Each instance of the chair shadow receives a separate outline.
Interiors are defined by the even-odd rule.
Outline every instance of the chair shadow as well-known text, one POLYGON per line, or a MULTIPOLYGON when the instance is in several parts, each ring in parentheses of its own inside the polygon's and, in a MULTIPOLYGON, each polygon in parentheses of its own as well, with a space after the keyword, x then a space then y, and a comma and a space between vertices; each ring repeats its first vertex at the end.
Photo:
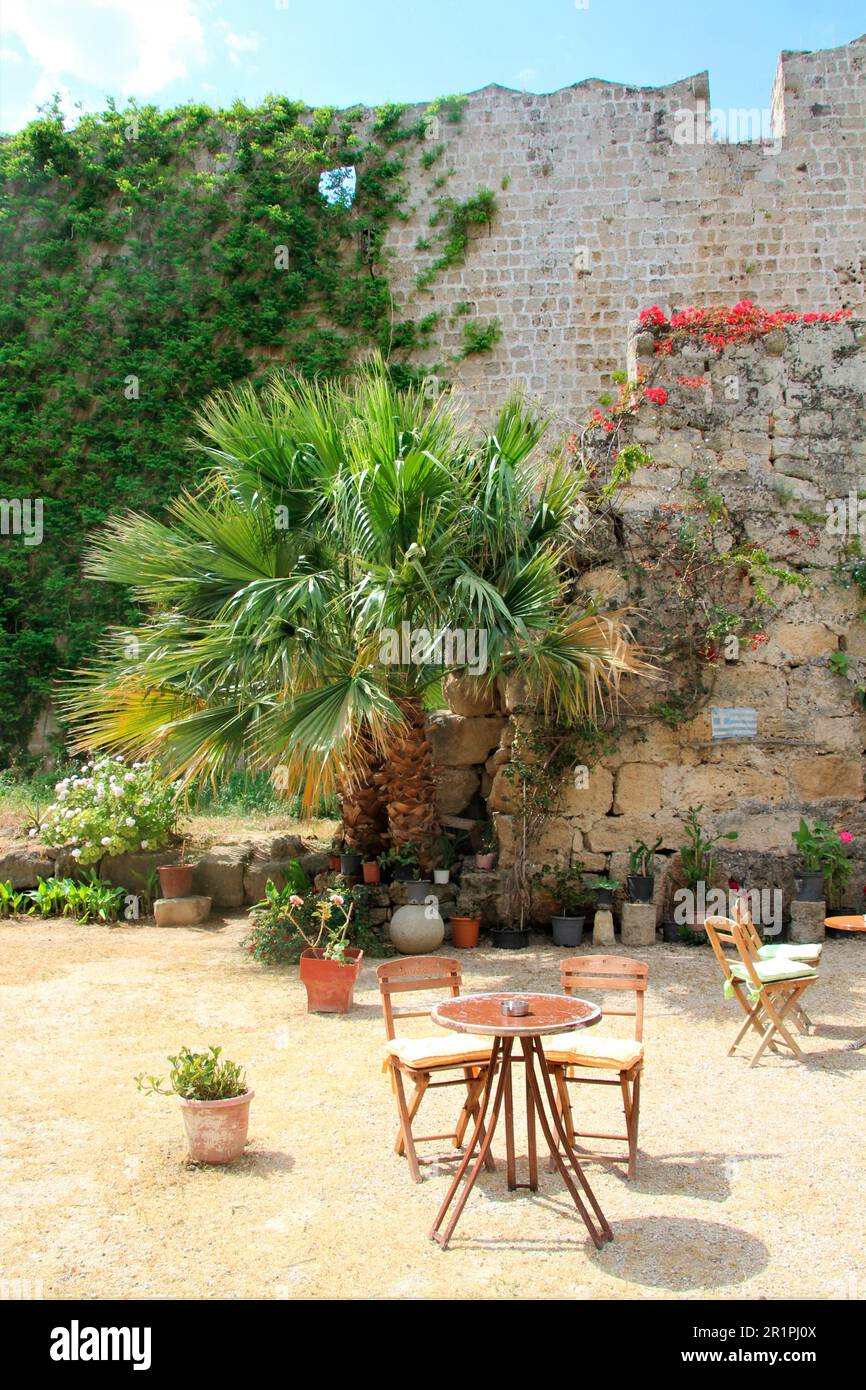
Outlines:
POLYGON ((590 1174, 602 1166, 626 1187, 644 1195, 663 1195, 685 1197, 703 1201, 724 1202, 731 1194, 731 1165, 746 1162, 776 1163, 781 1155, 762 1153, 707 1153, 703 1151, 689 1151, 665 1154, 664 1158, 656 1158, 638 1149, 636 1176, 628 1180, 624 1164, 590 1164, 579 1154, 590 1174))

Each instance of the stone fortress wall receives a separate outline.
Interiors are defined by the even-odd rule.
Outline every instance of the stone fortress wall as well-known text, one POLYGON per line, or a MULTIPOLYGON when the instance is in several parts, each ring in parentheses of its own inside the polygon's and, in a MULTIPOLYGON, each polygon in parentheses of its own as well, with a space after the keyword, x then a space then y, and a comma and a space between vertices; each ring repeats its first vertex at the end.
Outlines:
MULTIPOLYGON (((637 517, 682 492, 684 480, 697 471, 709 476, 752 540, 810 581, 808 590, 779 589, 764 644, 715 669, 711 704, 757 709, 758 736, 722 742, 712 739, 709 706, 677 728, 649 720, 618 738, 616 751, 592 768, 587 791, 564 787, 561 804, 531 856, 536 864, 579 857, 587 867, 625 877, 629 844, 662 836, 656 891, 661 910, 675 881, 683 812, 702 802, 707 825, 740 833, 724 856, 726 870, 747 884, 792 887, 793 831, 802 813, 852 830, 858 856, 850 900, 860 900, 866 876, 866 808, 863 777, 864 715, 856 690, 866 683, 866 627, 860 590, 837 582, 841 549, 851 540, 796 522, 866 484, 866 40, 830 51, 782 54, 771 100, 773 139, 742 145, 709 140, 711 104, 706 73, 660 89, 640 89, 592 80, 543 97, 489 87, 471 96, 460 124, 441 122, 450 197, 468 198, 482 185, 495 190, 499 209, 491 226, 480 231, 463 266, 447 269, 425 292, 412 288, 419 255, 413 249, 434 206, 420 175, 409 196, 417 211, 392 242, 402 262, 402 311, 427 312, 465 297, 480 319, 499 318, 503 336, 493 351, 464 360, 456 376, 473 411, 488 412, 517 384, 544 403, 559 424, 577 428, 614 370, 637 363, 648 346, 634 330, 637 311, 657 302, 666 310, 751 299, 773 309, 854 311, 843 323, 794 327, 715 357, 690 347, 668 361, 666 376, 704 374, 710 385, 701 393, 673 390, 663 409, 642 408, 628 435, 652 452, 658 467, 637 473, 623 505, 637 517), (838 650, 849 654, 847 678, 827 665, 838 650), (726 400, 723 378, 734 372, 740 384, 737 400, 726 400), (685 112, 694 113, 695 143, 674 138, 687 127, 685 112)), ((444 814, 459 814, 482 800, 496 819, 503 871, 511 860, 518 823, 506 771, 511 731, 506 700, 473 707, 458 700, 430 724, 444 814)), ((461 907, 497 916, 502 876, 469 875, 461 907)), ((587 585, 617 572, 616 554, 587 585)))

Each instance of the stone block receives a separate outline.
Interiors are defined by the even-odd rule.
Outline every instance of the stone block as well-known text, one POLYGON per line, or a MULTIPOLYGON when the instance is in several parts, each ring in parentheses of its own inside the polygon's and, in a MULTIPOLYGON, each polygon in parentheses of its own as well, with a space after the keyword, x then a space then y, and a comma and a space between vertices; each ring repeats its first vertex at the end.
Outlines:
MULTIPOLYGON (((250 905, 264 900, 267 881, 271 880, 278 890, 282 890, 286 885, 291 867, 292 859, 274 860, 262 860, 255 857, 243 870, 243 900, 250 905)), ((224 903, 215 898, 216 904, 220 906, 236 906, 236 903, 224 903)))
POLYGON ((159 898, 154 903, 154 913, 156 925, 160 927, 180 927, 197 925, 206 921, 210 915, 212 903, 210 897, 205 894, 181 898, 159 898))
POLYGON ((790 914, 789 935, 791 942, 798 944, 808 944, 823 941, 825 937, 825 920, 827 912, 826 902, 802 902, 795 900, 790 904, 790 914))
POLYGON ((250 858, 250 848, 238 845, 213 846, 213 848, 194 865, 193 886, 196 893, 210 896, 217 907, 239 907, 245 902, 244 877, 245 867, 250 858))
POLYGON ((175 850, 164 849, 156 852, 138 852, 104 857, 98 867, 100 877, 112 885, 121 886, 133 893, 139 893, 147 887, 148 881, 159 866, 174 862, 177 857, 175 850))
POLYGON ((443 683, 443 695, 452 713, 465 717, 473 717, 489 715, 497 712, 498 704, 498 691, 495 685, 489 684, 476 677, 448 674, 443 683))
POLYGON ((440 815, 458 815, 467 807, 479 788, 479 774, 471 767, 444 767, 437 769, 435 774, 436 788, 436 803, 440 815))
POLYGON ((573 780, 564 784, 557 799, 557 810, 562 814, 575 818, 578 828, 583 828, 592 824, 611 810, 613 799, 613 776, 609 769, 600 765, 589 768, 586 788, 575 787, 573 780))
POLYGON ((822 755, 793 760, 790 765, 791 775, 797 795, 807 802, 828 798, 839 798, 850 797, 859 801, 864 797, 864 783, 862 762, 859 752, 852 749, 851 754, 842 756, 822 755))
POLYGON ((593 945, 611 946, 615 944, 614 922, 612 912, 607 909, 598 909, 595 913, 593 928, 593 945))
POLYGON ((440 767, 468 767, 484 763, 491 752, 498 746, 505 720, 499 716, 463 717, 447 711, 436 711, 428 717, 427 732, 435 764, 440 767))
POLYGON ((651 813, 661 808, 661 769, 656 765, 649 763, 625 763, 619 769, 616 775, 613 809, 615 815, 631 812, 642 812, 651 813))
POLYGON ((44 850, 38 850, 21 847, 6 850, 0 857, 0 882, 8 881, 15 890, 35 887, 38 878, 47 879, 55 873, 55 862, 47 856, 44 850))
POLYGON ((622 905, 621 922, 621 941, 623 946, 634 946, 639 947, 654 944, 656 940, 656 908, 654 904, 626 903, 622 905))

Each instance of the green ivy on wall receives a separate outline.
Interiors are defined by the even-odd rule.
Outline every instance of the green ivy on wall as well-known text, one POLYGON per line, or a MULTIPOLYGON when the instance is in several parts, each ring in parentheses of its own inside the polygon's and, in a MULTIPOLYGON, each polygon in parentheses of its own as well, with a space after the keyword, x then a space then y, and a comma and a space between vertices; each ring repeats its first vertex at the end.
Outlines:
MULTIPOLYGON (((389 284, 388 229, 412 214, 406 206, 405 159, 439 147, 428 139, 431 115, 459 123, 464 101, 451 97, 431 105, 420 119, 394 104, 372 112, 309 108, 276 96, 257 108, 187 105, 164 112, 152 107, 109 108, 67 130, 55 102, 20 134, 0 141, 0 450, 0 498, 43 498, 43 542, 28 548, 20 535, 0 536, 0 766, 24 747, 34 719, 62 670, 76 667, 106 624, 132 618, 122 594, 82 581, 79 560, 88 531, 123 506, 158 511, 178 489, 194 481, 200 465, 186 447, 193 412, 207 394, 243 378, 261 379, 272 366, 286 366, 312 376, 348 371, 364 351, 382 350, 397 380, 408 381, 431 369, 413 366, 411 353, 432 347, 440 313, 397 322, 389 284), (354 199, 338 171, 329 181, 330 199, 319 192, 321 174, 354 168, 358 181, 354 199)), ((463 256, 469 223, 493 218, 492 196, 483 190, 479 200, 445 209, 444 263, 463 256)), ((464 353, 493 346, 499 326, 465 338, 464 353)))

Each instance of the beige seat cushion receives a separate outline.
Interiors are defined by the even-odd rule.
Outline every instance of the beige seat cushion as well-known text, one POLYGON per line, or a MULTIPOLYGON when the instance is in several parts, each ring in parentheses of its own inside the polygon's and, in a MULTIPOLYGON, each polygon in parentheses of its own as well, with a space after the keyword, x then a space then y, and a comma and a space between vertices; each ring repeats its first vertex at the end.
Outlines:
POLYGON ((548 1036, 542 1039, 546 1058, 550 1061, 577 1066, 623 1070, 627 1070, 643 1059, 643 1045, 637 1041, 599 1036, 581 1036, 570 1032, 548 1036))
POLYGON ((421 1069, 442 1065, 489 1061, 492 1039, 469 1034, 443 1034, 418 1038, 396 1038, 386 1044, 386 1057, 395 1057, 405 1066, 421 1069))

